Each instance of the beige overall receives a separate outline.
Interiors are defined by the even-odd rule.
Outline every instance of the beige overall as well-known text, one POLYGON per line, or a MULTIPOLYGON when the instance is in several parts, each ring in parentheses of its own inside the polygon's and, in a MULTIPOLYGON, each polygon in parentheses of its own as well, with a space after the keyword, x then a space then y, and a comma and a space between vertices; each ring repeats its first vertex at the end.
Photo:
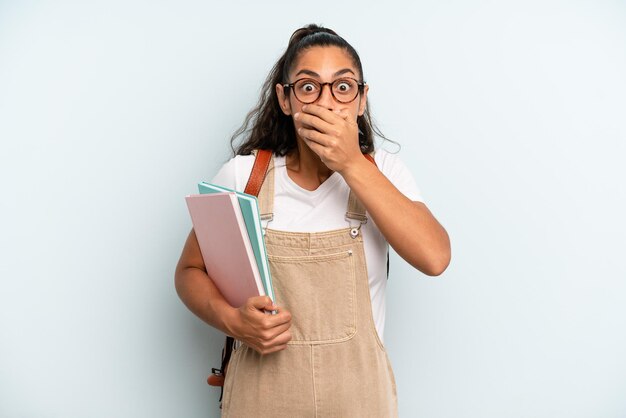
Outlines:
MULTIPOLYGON (((283 232, 267 228, 265 238, 277 303, 292 313, 291 340, 285 350, 263 356, 244 344, 233 353, 226 376, 222 414, 224 418, 280 417, 291 418, 335 417, 340 418, 397 418, 397 402, 395 382, 385 349, 379 338, 373 322, 367 272, 362 237, 358 229, 348 227, 344 229, 314 233, 283 232)), ((274 185, 273 157, 259 195, 260 211, 270 218, 273 210, 274 185)), ((365 222, 365 210, 351 192, 346 217, 365 222)))

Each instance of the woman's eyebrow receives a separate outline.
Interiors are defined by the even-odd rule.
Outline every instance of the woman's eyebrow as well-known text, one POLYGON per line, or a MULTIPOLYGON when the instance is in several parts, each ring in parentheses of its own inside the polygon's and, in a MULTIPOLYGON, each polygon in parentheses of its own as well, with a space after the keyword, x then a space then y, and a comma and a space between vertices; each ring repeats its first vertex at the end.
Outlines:
MULTIPOLYGON (((310 76, 320 78, 319 74, 313 71, 307 69, 303 69, 299 71, 298 71, 295 76, 297 77, 301 74, 309 75, 310 76)), ((355 75, 354 71, 352 69, 348 68, 344 68, 334 73, 334 77, 336 77, 347 73, 351 73, 355 75)))
POLYGON ((318 74, 313 71, 305 69, 302 69, 295 75, 296 77, 301 74, 305 74, 310 76, 319 78, 320 77, 319 74, 318 74))
POLYGON ((348 68, 344 68, 344 69, 338 71, 334 74, 334 78, 335 77, 342 75, 346 73, 352 73, 354 76, 355 74, 352 70, 348 68))

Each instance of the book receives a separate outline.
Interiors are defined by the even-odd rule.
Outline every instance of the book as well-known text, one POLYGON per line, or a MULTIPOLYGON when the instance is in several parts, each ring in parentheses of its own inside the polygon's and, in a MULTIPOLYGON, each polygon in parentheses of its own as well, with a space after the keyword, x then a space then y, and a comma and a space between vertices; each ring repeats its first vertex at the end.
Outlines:
POLYGON ((249 238, 251 243, 266 295, 270 296, 273 301, 275 300, 274 293, 268 259, 264 240, 259 208, 257 199, 255 196, 240 192, 221 186, 205 182, 202 182, 197 185, 201 194, 231 192, 236 194, 244 219, 249 238))
POLYGON ((191 195, 185 197, 192 220, 194 230, 197 238, 208 275, 213 281, 229 304, 234 307, 241 307, 249 297, 266 295, 264 287, 249 237, 237 195, 233 192, 191 195))

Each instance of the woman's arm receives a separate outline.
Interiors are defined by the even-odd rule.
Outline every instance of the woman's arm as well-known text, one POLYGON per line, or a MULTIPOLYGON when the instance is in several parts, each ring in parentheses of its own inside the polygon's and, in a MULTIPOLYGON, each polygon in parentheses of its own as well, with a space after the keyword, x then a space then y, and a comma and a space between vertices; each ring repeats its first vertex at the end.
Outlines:
POLYGON ((247 344, 263 355, 285 349, 288 341, 292 338, 289 329, 291 323, 291 316, 289 312, 272 304, 271 299, 267 296, 251 297, 241 308, 233 308, 224 298, 207 274, 195 233, 192 229, 185 244, 175 272, 175 285, 177 293, 186 306, 202 320, 225 333, 247 344), (264 310, 278 310, 277 315, 265 314, 264 310))
POLYGON ((413 266, 424 273, 433 276, 441 274, 448 266, 451 258, 450 241, 447 233, 423 203, 410 201, 373 165, 362 156, 358 142, 358 128, 354 116, 343 110, 330 110, 313 104, 302 107, 302 113, 296 113, 293 117, 305 127, 298 129, 298 134, 329 169, 339 172, 365 207, 383 235, 398 254, 413 266))
POLYGON ((398 190, 376 167, 364 158, 357 158, 354 162, 346 166, 341 173, 355 195, 363 204, 381 232, 389 243, 399 255, 413 266, 424 273, 433 276, 442 274, 449 264, 451 256, 450 242, 447 232, 435 218, 424 203, 411 201, 398 190))

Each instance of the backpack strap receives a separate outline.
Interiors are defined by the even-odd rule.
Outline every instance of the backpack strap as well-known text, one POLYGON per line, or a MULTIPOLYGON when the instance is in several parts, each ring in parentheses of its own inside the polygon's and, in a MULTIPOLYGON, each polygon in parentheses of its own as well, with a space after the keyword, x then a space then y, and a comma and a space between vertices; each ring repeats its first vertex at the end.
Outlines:
POLYGON ((265 179, 272 155, 271 150, 257 150, 253 167, 249 178, 245 188, 244 193, 258 197, 262 185, 265 179))

